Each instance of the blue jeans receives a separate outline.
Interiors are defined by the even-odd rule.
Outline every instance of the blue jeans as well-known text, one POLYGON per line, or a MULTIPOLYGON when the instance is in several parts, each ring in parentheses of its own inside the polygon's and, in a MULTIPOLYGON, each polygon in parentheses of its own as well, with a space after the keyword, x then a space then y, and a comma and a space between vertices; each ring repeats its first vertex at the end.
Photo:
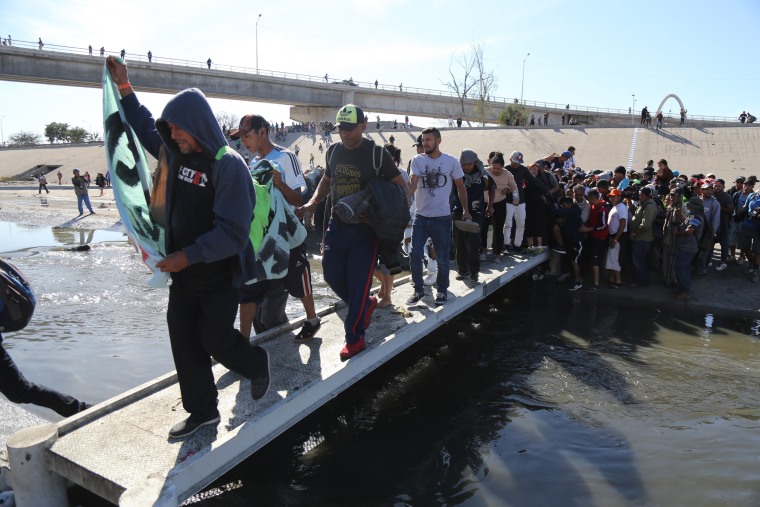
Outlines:
POLYGON ((78 195, 77 197, 77 201, 78 209, 80 214, 83 214, 83 202, 91 213, 93 212, 92 206, 91 206, 88 193, 83 195, 78 195))
POLYGON ((378 242, 372 229, 367 224, 346 224, 331 218, 324 238, 323 272, 325 280, 333 291, 348 305, 348 311, 344 322, 345 338, 347 344, 356 343, 365 333, 363 321, 369 306, 369 295, 378 255, 378 242))
POLYGON ((675 257, 673 268, 676 282, 679 288, 682 292, 689 293, 691 286, 691 267, 694 258, 698 252, 678 250, 675 257))
POLYGON ((652 241, 634 240, 629 243, 631 244, 632 260, 634 266, 635 276, 635 280, 638 285, 647 285, 649 276, 648 275, 649 269, 648 258, 648 254, 651 248, 652 241))
POLYGON ((446 293, 449 285, 450 258, 449 254, 451 247, 451 229, 452 221, 451 216, 435 217, 431 218, 416 214, 413 221, 412 238, 412 248, 410 256, 410 264, 414 289, 418 293, 424 292, 424 286, 422 274, 424 247, 428 237, 432 239, 433 246, 436 252, 438 267, 436 283, 438 292, 446 293))

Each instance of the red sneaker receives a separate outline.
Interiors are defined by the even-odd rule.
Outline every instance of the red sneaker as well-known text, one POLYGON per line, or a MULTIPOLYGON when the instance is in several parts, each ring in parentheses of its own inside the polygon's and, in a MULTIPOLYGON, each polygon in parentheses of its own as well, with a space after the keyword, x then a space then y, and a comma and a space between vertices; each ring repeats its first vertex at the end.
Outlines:
POLYGON ((369 299, 370 303, 365 312, 364 316, 363 325, 365 332, 370 324, 371 318, 375 309, 377 308, 378 302, 377 298, 374 296, 370 296, 369 299))
POLYGON ((340 352, 340 357, 341 361, 345 361, 351 358, 366 349, 366 345, 363 335, 357 342, 349 344, 347 343, 340 352))

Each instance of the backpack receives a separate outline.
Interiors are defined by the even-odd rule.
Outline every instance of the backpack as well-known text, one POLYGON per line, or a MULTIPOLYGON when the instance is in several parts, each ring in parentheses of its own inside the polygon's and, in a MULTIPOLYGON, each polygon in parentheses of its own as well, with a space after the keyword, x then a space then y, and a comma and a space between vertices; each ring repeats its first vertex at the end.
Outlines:
POLYGON ((653 222, 653 238, 659 238, 663 236, 663 228, 667 212, 661 199, 657 198, 652 199, 656 206, 656 213, 655 218, 653 222))
POLYGON ((707 219, 705 214, 698 215, 703 222, 703 230, 702 234, 699 239, 698 246, 700 251, 707 251, 713 248, 715 243, 714 235, 711 223, 707 219))
MULTIPOLYGON (((376 173, 370 180, 367 186, 371 193, 370 204, 368 212, 369 224, 379 241, 389 241, 400 243, 403 239, 404 232, 411 219, 405 191, 397 185, 389 182, 379 175, 382 163, 384 147, 376 145, 373 141, 372 151, 373 155, 373 167, 376 173)), ((328 149, 327 158, 327 164, 329 169, 333 154, 338 145, 333 145, 328 149)))

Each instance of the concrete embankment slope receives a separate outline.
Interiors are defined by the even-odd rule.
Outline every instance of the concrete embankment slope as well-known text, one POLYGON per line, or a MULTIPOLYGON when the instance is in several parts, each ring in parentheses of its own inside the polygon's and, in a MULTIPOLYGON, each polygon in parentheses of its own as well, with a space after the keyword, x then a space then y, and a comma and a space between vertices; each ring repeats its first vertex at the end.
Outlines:
MULTIPOLYGON (((463 148, 474 149, 484 161, 490 151, 501 151, 508 155, 515 149, 523 152, 526 162, 545 157, 553 152, 559 153, 572 145, 577 149, 576 156, 577 165, 588 171, 596 169, 610 170, 621 165, 635 169, 642 169, 648 160, 665 158, 672 169, 687 173, 714 173, 720 177, 733 180, 736 176, 760 173, 756 157, 760 152, 760 128, 746 125, 742 127, 674 128, 658 131, 651 129, 628 127, 560 127, 460 129, 442 129, 442 151, 458 155, 463 148)), ((402 150, 403 166, 416 153, 412 145, 421 130, 415 129, 411 131, 395 130, 379 132, 372 131, 368 134, 378 143, 385 143, 393 134, 396 146, 402 150)), ((324 165, 324 157, 318 150, 319 137, 313 145, 311 137, 301 136, 290 141, 291 147, 299 143, 301 163, 307 168, 310 153, 314 153, 316 163, 324 165)), ((337 141, 337 135, 333 135, 333 140, 337 141)))
MULTIPOLYGON (((712 172, 729 180, 737 176, 760 173, 756 158, 760 151, 760 127, 753 125, 730 127, 669 128, 658 131, 651 129, 628 127, 581 127, 482 128, 442 129, 442 150, 455 155, 465 148, 474 149, 484 160, 490 151, 501 151, 508 155, 513 150, 523 151, 527 162, 564 150, 571 145, 576 147, 576 164, 587 171, 598 169, 608 170, 620 165, 636 169, 644 168, 648 159, 667 159, 671 168, 688 174, 712 172)), ((24 149, 0 149, 0 178, 9 178, 42 164, 59 166, 66 182, 70 179, 72 169, 77 167, 93 176, 106 170, 105 152, 102 143, 74 146, 52 146, 24 149)), ((379 143, 385 143, 393 134, 396 146, 401 147, 404 164, 416 153, 412 145, 420 130, 391 130, 379 132, 370 127, 368 135, 379 143)), ((300 150, 299 157, 304 167, 308 167, 310 153, 314 154, 316 164, 324 165, 324 155, 318 152, 319 137, 291 134, 286 145, 292 149, 298 143, 300 150)), ((332 136, 334 142, 340 140, 335 132, 332 136)))

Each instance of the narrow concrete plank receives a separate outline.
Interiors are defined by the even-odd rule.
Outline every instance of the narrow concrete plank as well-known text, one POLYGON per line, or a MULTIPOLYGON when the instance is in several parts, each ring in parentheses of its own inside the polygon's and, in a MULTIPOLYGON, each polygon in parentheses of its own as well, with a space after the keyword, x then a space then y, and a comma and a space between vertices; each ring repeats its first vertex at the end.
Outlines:
MULTIPOLYGON (((273 385, 266 397, 254 403, 249 396, 249 382, 219 365, 214 367, 222 419, 218 426, 204 428, 185 441, 169 442, 167 436, 170 426, 187 416, 181 406, 179 390, 173 375, 163 377, 154 385, 146 384, 119 398, 105 402, 78 417, 70 418, 59 429, 61 435, 50 451, 52 470, 114 503, 118 503, 122 494, 129 490, 129 497, 145 502, 146 496, 155 495, 156 502, 162 489, 166 498, 186 499, 325 403, 415 342, 510 281, 548 259, 548 252, 534 256, 507 257, 503 264, 484 263, 479 285, 452 280, 448 304, 435 308, 430 291, 420 304, 408 309, 401 305, 376 310, 366 336, 368 349, 346 363, 339 360, 339 352, 343 345, 345 307, 322 316, 322 328, 313 342, 306 344, 293 343, 294 328, 270 335, 261 344, 269 351, 272 363, 273 385), (154 487, 157 479, 164 482, 163 489, 154 487)), ((412 294, 411 284, 405 283, 394 288, 393 300, 403 302, 412 294)))

